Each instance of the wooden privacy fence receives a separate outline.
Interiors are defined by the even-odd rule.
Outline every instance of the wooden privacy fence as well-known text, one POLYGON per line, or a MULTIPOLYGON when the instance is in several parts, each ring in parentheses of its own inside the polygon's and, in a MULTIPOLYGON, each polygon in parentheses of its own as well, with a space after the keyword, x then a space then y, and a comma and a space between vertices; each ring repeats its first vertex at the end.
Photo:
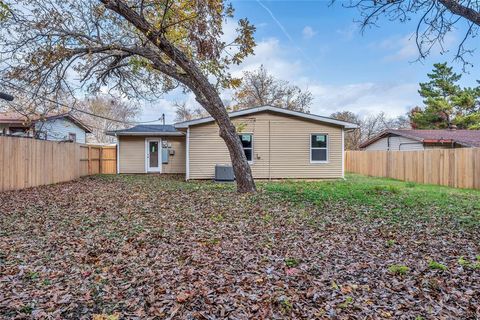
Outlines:
POLYGON ((58 142, 38 140, 26 138, 0 136, 0 191, 13 190, 68 181, 84 176, 101 173, 116 174, 116 146, 96 146, 65 142, 58 142))
POLYGON ((357 173, 370 176, 385 177, 420 183, 441 185, 459 188, 471 188, 480 189, 480 148, 459 148, 455 149, 438 149, 418 151, 346 151, 345 158, 345 170, 348 172, 357 173))

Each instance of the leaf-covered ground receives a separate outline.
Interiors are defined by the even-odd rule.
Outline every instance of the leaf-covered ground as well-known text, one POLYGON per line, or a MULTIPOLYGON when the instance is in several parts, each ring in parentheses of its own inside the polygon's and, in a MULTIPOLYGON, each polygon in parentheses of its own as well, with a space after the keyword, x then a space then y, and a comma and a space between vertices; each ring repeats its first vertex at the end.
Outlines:
POLYGON ((284 182, 260 183, 257 195, 238 195, 231 184, 185 183, 178 178, 121 175, 88 177, 74 182, 0 194, 0 318, 5 319, 222 319, 320 319, 324 318, 343 319, 360 318, 425 319, 480 318, 480 192, 419 185, 395 181, 351 176, 345 181, 329 182, 284 182))

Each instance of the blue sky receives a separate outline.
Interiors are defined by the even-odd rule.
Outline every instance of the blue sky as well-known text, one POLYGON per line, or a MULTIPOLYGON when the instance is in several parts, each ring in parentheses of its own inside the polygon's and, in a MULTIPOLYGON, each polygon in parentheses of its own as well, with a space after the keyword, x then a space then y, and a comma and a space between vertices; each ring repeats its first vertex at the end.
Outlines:
MULTIPOLYGON (((436 49, 426 60, 415 62, 418 54, 412 34, 415 29, 415 23, 404 24, 384 20, 379 22, 380 27, 368 29, 362 35, 355 20, 359 18, 358 12, 354 9, 343 8, 340 1, 329 7, 329 1, 277 1, 237 0, 233 3, 236 18, 247 17, 257 28, 255 36, 258 45, 254 56, 247 58, 242 65, 232 69, 233 74, 239 75, 243 70, 253 70, 263 64, 269 72, 277 77, 310 90, 315 97, 310 112, 322 115, 328 115, 336 111, 348 110, 364 115, 383 111, 392 116, 403 114, 413 106, 421 104, 421 100, 417 92, 418 83, 427 79, 426 75, 432 68, 433 63, 447 61, 460 73, 463 66, 458 62, 453 62, 453 53, 441 55, 436 49)), ((143 109, 142 120, 149 120, 159 113, 165 113, 169 122, 173 122, 174 110, 171 106, 171 100, 186 99, 175 95, 169 95, 163 100, 143 109)), ((474 64, 462 78, 462 85, 473 86, 480 77, 479 67, 480 57, 478 52, 468 60, 474 64)), ((447 39, 447 47, 454 52, 461 35, 461 29, 450 34, 447 39)), ((225 29, 233 29, 235 23, 230 23, 225 29)), ((185 98, 191 103, 195 103, 192 96, 185 98)))

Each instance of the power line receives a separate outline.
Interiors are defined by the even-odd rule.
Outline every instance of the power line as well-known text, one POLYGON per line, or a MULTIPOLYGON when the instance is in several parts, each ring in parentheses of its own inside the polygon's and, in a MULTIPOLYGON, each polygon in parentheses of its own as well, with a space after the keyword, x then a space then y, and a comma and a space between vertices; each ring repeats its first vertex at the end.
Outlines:
POLYGON ((111 118, 104 116, 95 114, 88 111, 82 110, 65 104, 51 99, 46 97, 37 95, 25 89, 6 81, 4 81, 4 84, 11 87, 11 88, 22 91, 25 93, 29 94, 36 98, 40 98, 41 99, 60 106, 68 108, 75 111, 106 120, 124 124, 144 124, 156 122, 163 120, 160 118, 155 120, 149 121, 145 121, 141 122, 133 121, 129 122, 111 118))

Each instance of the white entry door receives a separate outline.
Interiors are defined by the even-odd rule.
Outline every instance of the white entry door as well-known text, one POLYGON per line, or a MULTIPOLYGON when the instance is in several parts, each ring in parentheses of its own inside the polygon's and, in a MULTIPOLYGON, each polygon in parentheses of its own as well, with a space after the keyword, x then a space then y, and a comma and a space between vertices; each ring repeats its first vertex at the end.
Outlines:
POLYGON ((146 171, 149 172, 161 172, 162 157, 161 150, 161 140, 159 139, 146 139, 146 171))

